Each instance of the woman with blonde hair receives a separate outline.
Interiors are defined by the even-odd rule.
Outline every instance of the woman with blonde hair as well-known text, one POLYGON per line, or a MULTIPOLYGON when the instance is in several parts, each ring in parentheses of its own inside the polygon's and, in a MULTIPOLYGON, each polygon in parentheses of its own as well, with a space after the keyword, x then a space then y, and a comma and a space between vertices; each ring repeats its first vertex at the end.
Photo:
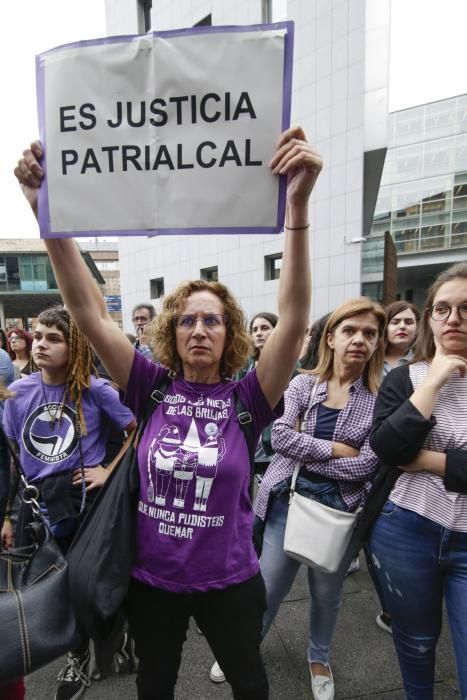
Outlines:
MULTIPOLYGON (((365 297, 345 302, 329 315, 321 340, 318 366, 313 370, 301 373, 292 380, 285 395, 284 415, 273 424, 272 443, 275 455, 261 484, 255 504, 255 533, 264 528, 260 564, 266 587, 267 609, 263 622, 263 636, 267 632, 300 567, 300 563, 284 553, 284 539, 291 477, 297 461, 302 464, 297 481, 297 491, 328 506, 345 511, 354 511, 363 504, 377 465, 377 458, 369 446, 369 438, 373 409, 382 369, 384 351, 382 341, 385 325, 384 308, 365 297)), ((331 700, 334 696, 334 684, 329 661, 330 648, 340 606, 342 586, 347 569, 347 564, 334 573, 324 573, 308 567, 310 605, 308 659, 313 697, 317 700, 331 700)))

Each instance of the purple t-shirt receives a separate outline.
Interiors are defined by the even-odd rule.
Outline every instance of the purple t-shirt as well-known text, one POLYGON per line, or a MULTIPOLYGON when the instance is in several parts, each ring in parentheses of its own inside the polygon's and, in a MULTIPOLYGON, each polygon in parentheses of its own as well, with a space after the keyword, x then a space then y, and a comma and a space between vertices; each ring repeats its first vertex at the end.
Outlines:
MULTIPOLYGON (((248 374, 239 382, 229 381, 213 384, 198 384, 177 377, 168 386, 163 404, 155 410, 143 434, 138 450, 140 489, 138 508, 138 544, 133 576, 146 584, 173 592, 202 591, 230 586, 248 579, 257 573, 259 566, 252 542, 252 508, 249 496, 250 467, 247 444, 235 412, 235 391, 252 416, 255 442, 262 431, 282 410, 282 401, 275 411, 271 411, 254 371, 248 374)), ((124 401, 138 418, 153 388, 168 372, 136 352, 124 401)))
MULTIPOLYGON (((40 372, 35 372, 29 376, 19 380, 10 385, 10 389, 15 393, 15 397, 5 402, 3 425, 7 435, 19 444, 21 464, 26 475, 31 482, 38 481, 52 474, 67 472, 81 466, 81 461, 78 436, 75 429, 75 421, 76 415, 73 403, 69 399, 64 407, 61 422, 59 407, 64 395, 64 385, 42 385, 40 372)), ((132 414, 120 401, 118 393, 107 381, 91 377, 91 387, 83 392, 82 403, 87 432, 82 438, 82 447, 84 466, 91 467, 101 463, 105 456, 109 422, 120 431, 126 428, 134 419, 132 414)))

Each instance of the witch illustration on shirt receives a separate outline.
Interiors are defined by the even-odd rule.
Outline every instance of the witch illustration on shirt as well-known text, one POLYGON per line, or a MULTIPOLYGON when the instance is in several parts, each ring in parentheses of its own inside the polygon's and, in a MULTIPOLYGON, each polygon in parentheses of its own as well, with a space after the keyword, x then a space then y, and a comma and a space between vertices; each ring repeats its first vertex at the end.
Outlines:
POLYGON ((174 479, 175 491, 173 506, 179 509, 185 508, 186 497, 190 485, 196 476, 194 510, 205 512, 212 485, 217 473, 217 466, 226 453, 225 442, 217 426, 213 423, 208 423, 205 427, 207 438, 202 446, 195 422, 192 418, 188 432, 182 443, 177 426, 164 425, 152 442, 148 451, 147 465, 149 482, 147 494, 148 501, 160 506, 167 506, 167 495, 172 478, 174 479), (154 482, 152 477, 154 471, 154 482))

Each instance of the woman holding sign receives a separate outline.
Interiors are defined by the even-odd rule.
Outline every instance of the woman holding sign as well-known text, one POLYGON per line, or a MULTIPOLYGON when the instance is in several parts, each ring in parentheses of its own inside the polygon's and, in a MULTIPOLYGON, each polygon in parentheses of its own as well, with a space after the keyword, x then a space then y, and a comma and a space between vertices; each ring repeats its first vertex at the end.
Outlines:
MULTIPOLYGON (((154 386, 170 373, 171 381, 162 404, 153 414, 139 443, 140 489, 137 518, 138 542, 128 600, 130 626, 140 663, 137 679, 139 700, 169 700, 173 695, 190 616, 194 617, 223 669, 237 700, 265 700, 268 696, 268 682, 259 651, 265 600, 264 586, 251 539, 253 514, 249 495, 250 466, 247 446, 234 408, 238 396, 252 417, 255 440, 266 426, 282 412, 282 396, 296 365, 309 314, 310 290, 308 227, 308 200, 322 166, 321 158, 307 142, 302 128, 293 127, 282 134, 270 165, 273 174, 288 176, 286 229, 278 298, 279 321, 262 352, 256 368, 237 383, 229 380, 246 362, 249 346, 244 315, 229 291, 220 283, 200 281, 184 283, 164 299, 163 308, 156 321, 155 348, 161 367, 137 353, 109 316, 101 292, 91 277, 72 239, 46 241, 62 297, 80 329, 86 334, 102 362, 125 395, 125 403, 140 417, 154 386)), ((14 171, 33 210, 37 213, 37 192, 44 175, 39 162, 43 150, 37 141, 24 154, 14 171)))

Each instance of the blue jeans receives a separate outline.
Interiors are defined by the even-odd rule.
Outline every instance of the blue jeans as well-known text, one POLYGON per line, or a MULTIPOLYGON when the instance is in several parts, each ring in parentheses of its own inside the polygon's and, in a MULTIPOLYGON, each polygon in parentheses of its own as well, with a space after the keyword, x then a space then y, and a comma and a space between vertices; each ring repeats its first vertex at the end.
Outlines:
MULTIPOLYGON (((288 496, 284 494, 272 498, 263 536, 263 546, 260 562, 261 572, 265 582, 267 610, 264 616, 262 633, 264 637, 273 621, 281 604, 291 587, 301 564, 284 553, 284 537, 288 506, 288 496)), ((347 566, 333 574, 322 572, 311 568, 307 569, 310 595, 309 638, 307 657, 309 662, 329 663, 330 647, 337 620, 338 613, 341 603, 341 594, 347 566)), ((327 504, 338 505, 334 498, 327 504)), ((323 502, 325 498, 318 499, 323 502)))
POLYGON ((418 514, 387 501, 372 531, 369 546, 376 573, 384 590, 384 599, 392 620, 393 636, 408 700, 432 700, 435 668, 435 649, 441 631, 443 599, 444 597, 454 647, 461 698, 467 698, 467 534, 449 530, 418 514))

